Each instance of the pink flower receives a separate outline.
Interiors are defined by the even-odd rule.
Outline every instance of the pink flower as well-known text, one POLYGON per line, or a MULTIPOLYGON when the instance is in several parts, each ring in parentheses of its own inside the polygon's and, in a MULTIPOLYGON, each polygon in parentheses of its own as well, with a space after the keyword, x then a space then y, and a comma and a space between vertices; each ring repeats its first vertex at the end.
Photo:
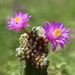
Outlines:
POLYGON ((52 22, 52 24, 48 23, 50 22, 45 22, 46 24, 46 26, 42 26, 43 28, 46 32, 44 35, 46 36, 48 40, 52 43, 53 47, 53 51, 55 51, 58 44, 59 43, 63 50, 64 46, 64 43, 69 43, 67 39, 65 38, 68 37, 69 32, 67 32, 71 29, 65 29, 65 25, 64 27, 62 22, 58 23, 52 22))
POLYGON ((27 14, 29 13, 23 12, 24 13, 19 12, 18 13, 14 13, 14 17, 15 18, 11 17, 9 22, 6 23, 9 24, 5 26, 10 27, 9 30, 14 29, 16 29, 16 32, 20 32, 18 31, 25 26, 31 26, 26 22, 28 22, 30 17, 32 16, 27 14))

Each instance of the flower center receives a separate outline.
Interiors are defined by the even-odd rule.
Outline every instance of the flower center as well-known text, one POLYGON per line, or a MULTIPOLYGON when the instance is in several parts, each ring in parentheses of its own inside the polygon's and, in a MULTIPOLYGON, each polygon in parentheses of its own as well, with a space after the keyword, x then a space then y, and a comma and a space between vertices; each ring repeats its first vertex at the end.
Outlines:
POLYGON ((21 17, 18 17, 14 18, 15 21, 18 22, 21 20, 21 17))
POLYGON ((56 36, 57 37, 61 35, 62 33, 63 32, 59 29, 55 29, 53 33, 55 37, 56 36))

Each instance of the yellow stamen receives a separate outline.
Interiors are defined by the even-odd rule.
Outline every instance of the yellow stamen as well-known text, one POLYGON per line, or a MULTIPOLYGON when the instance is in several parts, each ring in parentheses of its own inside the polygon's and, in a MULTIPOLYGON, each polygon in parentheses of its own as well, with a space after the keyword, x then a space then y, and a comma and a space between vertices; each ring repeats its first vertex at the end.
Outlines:
POLYGON ((21 20, 21 17, 18 17, 14 18, 15 21, 18 22, 21 20))
POLYGON ((63 33, 62 32, 60 29, 55 29, 54 31, 54 35, 59 36, 63 33))

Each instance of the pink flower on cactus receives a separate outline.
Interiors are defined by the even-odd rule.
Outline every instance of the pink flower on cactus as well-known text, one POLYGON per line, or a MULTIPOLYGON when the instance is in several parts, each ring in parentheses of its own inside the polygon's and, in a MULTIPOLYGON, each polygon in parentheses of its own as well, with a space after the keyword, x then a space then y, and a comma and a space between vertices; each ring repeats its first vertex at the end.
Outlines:
POLYGON ((24 13, 19 12, 18 13, 14 13, 14 17, 15 18, 11 17, 9 22, 6 23, 9 24, 5 26, 10 27, 9 30, 14 29, 16 29, 16 32, 20 32, 18 31, 25 26, 31 26, 26 22, 28 22, 30 17, 32 16, 27 14, 29 13, 23 12, 24 13))
POLYGON ((67 32, 71 29, 65 29, 65 25, 64 27, 62 22, 58 23, 52 22, 52 24, 50 24, 50 23, 46 21, 46 23, 45 21, 46 26, 42 26, 43 28, 46 32, 44 35, 46 36, 48 40, 52 43, 53 47, 53 49, 51 50, 55 51, 58 44, 59 43, 63 50, 64 46, 64 43, 69 43, 69 41, 65 38, 68 37, 69 32, 67 32))

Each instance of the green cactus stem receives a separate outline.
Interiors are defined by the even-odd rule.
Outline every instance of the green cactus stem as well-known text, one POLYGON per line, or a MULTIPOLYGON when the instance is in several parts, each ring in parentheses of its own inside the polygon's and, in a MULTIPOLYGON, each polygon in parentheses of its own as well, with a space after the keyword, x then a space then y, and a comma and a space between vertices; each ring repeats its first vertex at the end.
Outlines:
POLYGON ((24 75, 47 75, 47 67, 45 68, 35 68, 35 66, 33 66, 32 67, 31 62, 27 62, 26 65, 26 69, 24 69, 24 75))

